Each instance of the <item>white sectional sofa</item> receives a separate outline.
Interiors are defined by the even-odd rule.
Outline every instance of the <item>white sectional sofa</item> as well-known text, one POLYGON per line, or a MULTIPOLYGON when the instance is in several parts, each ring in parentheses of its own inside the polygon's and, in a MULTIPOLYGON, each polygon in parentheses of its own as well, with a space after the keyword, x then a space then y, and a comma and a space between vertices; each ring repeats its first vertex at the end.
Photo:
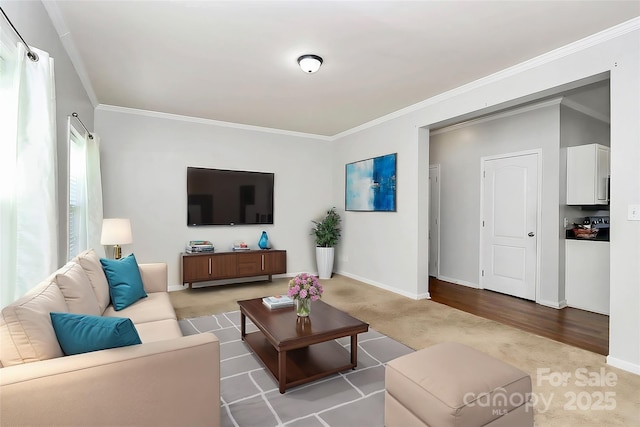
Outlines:
POLYGON ((209 333, 183 337, 167 291, 167 264, 139 264, 139 270, 147 296, 117 312, 111 304, 108 284, 99 259, 93 250, 88 250, 54 273, 21 298, 3 309, 0 319, 0 425, 89 425, 218 426, 220 422, 220 349, 217 337, 209 333), (50 312, 56 312, 131 318, 140 338, 141 344, 65 356, 59 344, 50 316, 50 312))

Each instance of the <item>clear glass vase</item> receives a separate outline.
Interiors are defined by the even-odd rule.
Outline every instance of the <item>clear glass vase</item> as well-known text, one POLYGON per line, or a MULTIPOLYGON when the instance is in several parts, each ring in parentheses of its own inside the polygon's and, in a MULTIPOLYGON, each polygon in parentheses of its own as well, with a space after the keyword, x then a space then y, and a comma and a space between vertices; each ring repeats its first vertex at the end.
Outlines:
POLYGON ((307 298, 303 299, 295 299, 295 304, 296 312, 297 316, 302 317, 307 317, 310 315, 311 307, 311 299, 307 298))

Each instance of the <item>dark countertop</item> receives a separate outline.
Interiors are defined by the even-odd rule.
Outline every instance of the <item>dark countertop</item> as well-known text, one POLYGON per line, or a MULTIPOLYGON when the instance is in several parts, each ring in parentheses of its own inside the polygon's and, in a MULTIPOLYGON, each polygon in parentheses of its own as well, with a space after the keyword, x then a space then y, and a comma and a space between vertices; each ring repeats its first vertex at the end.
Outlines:
POLYGON ((588 241, 603 241, 610 242, 609 233, 609 229, 605 228, 600 228, 595 238, 577 238, 574 233, 572 229, 567 229, 565 238, 571 240, 588 241))

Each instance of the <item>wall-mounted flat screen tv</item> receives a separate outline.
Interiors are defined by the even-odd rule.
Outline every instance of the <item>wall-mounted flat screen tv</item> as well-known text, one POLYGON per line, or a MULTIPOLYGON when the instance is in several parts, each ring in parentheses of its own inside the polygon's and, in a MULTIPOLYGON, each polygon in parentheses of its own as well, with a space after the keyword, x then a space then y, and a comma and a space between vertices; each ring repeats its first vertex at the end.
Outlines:
POLYGON ((187 225, 191 226, 212 225, 269 224, 273 224, 274 173, 187 167, 187 225))

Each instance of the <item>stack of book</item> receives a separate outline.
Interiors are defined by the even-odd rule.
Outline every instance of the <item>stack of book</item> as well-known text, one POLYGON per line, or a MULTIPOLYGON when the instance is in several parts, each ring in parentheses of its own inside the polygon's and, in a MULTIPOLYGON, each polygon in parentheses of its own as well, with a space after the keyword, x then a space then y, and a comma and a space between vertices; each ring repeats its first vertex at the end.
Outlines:
POLYGON ((208 241, 198 240, 196 241, 190 241, 185 249, 187 253, 210 253, 214 252, 214 247, 212 243, 208 241))
POLYGON ((262 300, 264 305, 268 307, 269 309, 273 309, 289 307, 293 306, 293 299, 285 295, 286 296, 275 295, 277 296, 273 296, 265 297, 262 300))

